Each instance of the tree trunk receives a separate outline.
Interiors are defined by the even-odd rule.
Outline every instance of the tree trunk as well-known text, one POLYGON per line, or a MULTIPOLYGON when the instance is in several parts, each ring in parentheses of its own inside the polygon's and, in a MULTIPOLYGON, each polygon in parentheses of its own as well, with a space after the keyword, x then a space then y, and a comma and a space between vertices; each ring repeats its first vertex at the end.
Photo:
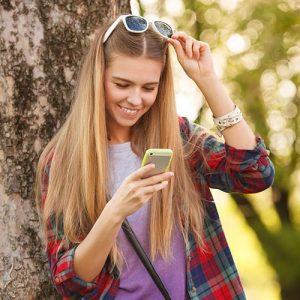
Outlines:
POLYGON ((34 202, 33 187, 36 164, 41 151, 62 123, 68 111, 77 71, 84 51, 96 26, 106 19, 116 14, 130 12, 129 0, 101 1, 58 0, 54 1, 47 0, 17 1, 2 0, 0 8, 0 53, 1 57, 0 74, 0 299, 59 299, 50 281, 47 262, 41 238, 41 232, 34 202))
POLYGON ((287 290, 283 288, 281 291, 281 299, 284 300, 299 300, 300 296, 300 286, 298 285, 299 286, 295 286, 294 289, 289 288, 287 290))
POLYGON ((300 277, 300 254, 299 250, 300 246, 300 236, 298 228, 292 223, 287 208, 289 194, 287 190, 274 185, 273 188, 273 197, 276 209, 282 225, 276 232, 270 230, 265 226, 246 195, 236 193, 230 194, 243 214, 248 224, 255 232, 257 237, 260 242, 270 264, 273 267, 277 274, 277 279, 280 284, 282 300, 293 300, 299 299, 300 291, 299 283, 300 277))

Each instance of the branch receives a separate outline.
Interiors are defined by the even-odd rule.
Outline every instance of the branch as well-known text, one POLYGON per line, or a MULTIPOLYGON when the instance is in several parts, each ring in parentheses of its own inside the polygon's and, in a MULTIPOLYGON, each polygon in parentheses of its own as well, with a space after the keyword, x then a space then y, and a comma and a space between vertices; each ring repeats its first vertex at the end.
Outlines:
POLYGON ((278 186, 277 185, 273 185, 272 190, 272 194, 273 202, 275 206, 277 213, 282 223, 289 224, 293 223, 292 222, 288 204, 289 194, 289 190, 278 186))

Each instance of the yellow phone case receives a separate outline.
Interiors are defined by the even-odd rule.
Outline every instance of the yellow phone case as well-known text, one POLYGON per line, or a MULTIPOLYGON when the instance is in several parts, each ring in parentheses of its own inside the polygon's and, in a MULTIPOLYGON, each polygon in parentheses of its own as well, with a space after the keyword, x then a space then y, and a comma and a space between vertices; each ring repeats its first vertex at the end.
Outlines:
POLYGON ((142 167, 146 165, 147 164, 154 163, 155 165, 155 169, 150 172, 149 175, 150 176, 168 171, 170 166, 173 154, 173 151, 170 149, 148 149, 145 153, 142 162, 142 167))

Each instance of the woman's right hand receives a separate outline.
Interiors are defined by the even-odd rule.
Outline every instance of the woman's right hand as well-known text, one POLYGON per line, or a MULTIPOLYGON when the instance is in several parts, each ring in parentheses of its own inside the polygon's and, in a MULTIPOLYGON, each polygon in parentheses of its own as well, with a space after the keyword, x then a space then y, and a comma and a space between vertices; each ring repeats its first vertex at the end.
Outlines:
POLYGON ((167 180, 174 176, 174 172, 167 172, 152 176, 146 177, 149 172, 155 167, 154 164, 149 164, 128 175, 122 183, 111 199, 108 203, 110 207, 121 219, 125 219, 129 215, 133 214, 135 212, 140 208, 148 201, 149 201, 156 192, 165 188, 168 184, 167 180))

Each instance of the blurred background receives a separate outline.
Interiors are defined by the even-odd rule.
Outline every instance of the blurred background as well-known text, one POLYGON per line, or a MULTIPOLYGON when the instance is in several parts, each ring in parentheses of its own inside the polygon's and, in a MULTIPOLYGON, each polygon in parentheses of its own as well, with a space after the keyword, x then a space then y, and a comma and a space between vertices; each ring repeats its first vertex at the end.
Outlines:
MULTIPOLYGON (((52 285, 33 193, 36 165, 40 153, 64 121, 69 109, 82 56, 93 37, 93 30, 104 20, 119 14, 133 13, 148 16, 156 16, 168 22, 178 31, 185 31, 195 38, 209 43, 213 54, 216 70, 234 101, 242 110, 246 119, 256 133, 262 136, 271 152, 271 158, 275 165, 276 175, 273 187, 258 194, 227 194, 213 190, 223 226, 249 300, 300 300, 300 294, 300 87, 300 0, 143 0, 94 1, 70 0, 38 0, 34 1, 4 0, 0 2, 0 299, 48 299, 61 299, 52 285)), ((173 52, 178 113, 214 131, 211 113, 200 92, 177 63, 173 52)))
MULTIPOLYGON (((203 41, 209 43, 214 57, 215 67, 219 76, 223 81, 233 99, 242 110, 246 119, 256 133, 262 136, 271 152, 271 158, 275 165, 276 175, 273 187, 261 193, 249 195, 234 194, 229 195, 219 191, 212 190, 217 204, 226 235, 239 271, 248 299, 289 300, 300 299, 300 150, 300 1, 296 0, 269 1, 255 0, 250 1, 236 0, 168 0, 162 1, 145 0, 131 2, 132 12, 149 17, 157 16, 170 24, 178 31, 184 31, 203 41)), ((211 113, 203 97, 194 84, 184 73, 174 56, 175 81, 178 113, 214 131, 211 113)))

